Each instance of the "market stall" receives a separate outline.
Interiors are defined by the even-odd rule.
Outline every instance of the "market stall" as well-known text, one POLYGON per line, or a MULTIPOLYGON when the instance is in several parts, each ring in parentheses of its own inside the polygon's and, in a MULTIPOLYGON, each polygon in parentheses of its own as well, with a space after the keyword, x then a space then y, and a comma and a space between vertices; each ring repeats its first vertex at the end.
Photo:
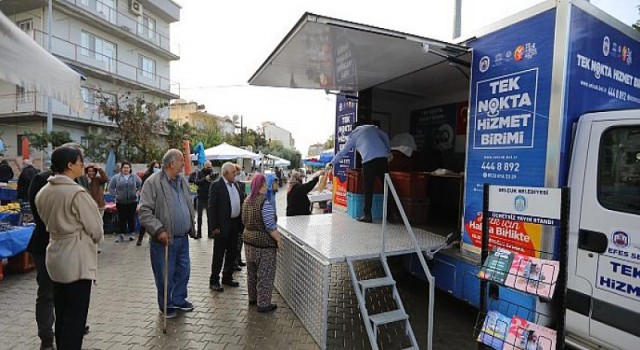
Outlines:
POLYGON ((24 227, 16 226, 0 223, 0 282, 4 277, 4 268, 2 262, 3 259, 9 259, 8 268, 10 270, 18 272, 23 272, 32 268, 33 268, 33 264, 25 251, 31 237, 34 227, 30 226, 24 227))

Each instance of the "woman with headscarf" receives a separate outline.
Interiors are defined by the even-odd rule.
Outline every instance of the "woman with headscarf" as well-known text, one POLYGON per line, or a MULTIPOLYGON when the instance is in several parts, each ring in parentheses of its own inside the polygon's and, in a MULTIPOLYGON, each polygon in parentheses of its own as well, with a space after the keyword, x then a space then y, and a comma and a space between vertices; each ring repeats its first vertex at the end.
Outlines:
POLYGON ((303 179, 303 174, 297 171, 292 171, 287 196, 286 216, 311 215, 311 204, 307 194, 315 187, 319 180, 320 176, 324 174, 324 171, 316 172, 311 180, 305 183, 302 183, 303 179))
POLYGON ((244 226, 243 241, 244 239, 247 268, 247 281, 249 305, 257 305, 259 313, 268 312, 276 309, 277 305, 271 302, 276 269, 276 251, 281 243, 281 235, 277 228, 275 211, 266 197, 267 185, 264 174, 256 174, 251 183, 251 193, 244 201, 242 209, 242 219, 244 226))
POLYGON ((51 169, 55 176, 50 177, 47 184, 36 195, 35 202, 42 220, 50 234, 50 240, 46 250, 45 262, 49 276, 53 282, 53 294, 55 314, 55 338, 58 349, 81 349, 89 305, 92 282, 97 279, 97 245, 103 238, 103 223, 97 204, 86 189, 73 181, 84 173, 83 155, 80 150, 65 146, 55 149, 51 156, 51 169))

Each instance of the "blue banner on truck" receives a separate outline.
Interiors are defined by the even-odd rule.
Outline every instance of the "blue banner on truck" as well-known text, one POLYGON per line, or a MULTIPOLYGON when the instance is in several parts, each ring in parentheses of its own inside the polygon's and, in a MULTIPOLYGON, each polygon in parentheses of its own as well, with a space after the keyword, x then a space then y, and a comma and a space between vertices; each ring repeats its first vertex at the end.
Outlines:
POLYGON ((569 162, 572 125, 580 116, 588 112, 634 108, 640 108, 640 72, 635 55, 640 55, 640 46, 636 40, 621 32, 575 6, 572 6, 569 41, 567 85, 566 96, 566 115, 564 129, 565 133, 561 147, 561 156, 560 160, 561 168, 560 180, 561 184, 565 184, 567 179, 569 162))
MULTIPOLYGON (((474 49, 472 68, 466 174, 464 232, 463 242, 479 247, 481 241, 482 183, 515 186, 544 186, 547 143, 548 119, 550 102, 551 78, 555 21, 555 10, 551 10, 482 37, 468 44, 474 49)), ((536 225, 514 225, 502 220, 492 220, 490 230, 504 232, 505 236, 500 240, 507 248, 527 254, 540 249, 540 228, 536 225)))
MULTIPOLYGON (((356 121, 356 109, 357 105, 354 99, 349 99, 343 95, 337 95, 336 100, 336 124, 335 137, 335 155, 339 152, 347 141, 348 137, 353 129, 353 125, 356 121)), ((334 178, 333 182, 334 190, 334 196, 333 201, 335 205, 345 207, 347 206, 347 191, 348 177, 347 170, 355 167, 355 151, 351 150, 341 159, 334 169, 334 178)))

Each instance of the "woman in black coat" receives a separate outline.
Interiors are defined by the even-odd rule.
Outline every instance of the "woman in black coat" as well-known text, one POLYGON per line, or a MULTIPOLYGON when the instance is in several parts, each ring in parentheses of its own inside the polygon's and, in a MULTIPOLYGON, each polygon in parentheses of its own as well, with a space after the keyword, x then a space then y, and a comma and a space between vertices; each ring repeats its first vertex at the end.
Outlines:
POLYGON ((292 171, 287 196, 287 201, 286 216, 311 215, 311 205, 308 194, 317 184, 321 175, 323 175, 324 171, 320 171, 315 174, 311 180, 302 184, 303 176, 300 172, 292 171))

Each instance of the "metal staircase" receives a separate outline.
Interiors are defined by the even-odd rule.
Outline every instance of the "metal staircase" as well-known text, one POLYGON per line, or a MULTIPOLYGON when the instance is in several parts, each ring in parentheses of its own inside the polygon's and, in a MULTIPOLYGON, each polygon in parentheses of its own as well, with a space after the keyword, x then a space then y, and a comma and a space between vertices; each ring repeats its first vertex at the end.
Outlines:
POLYGON ((393 278, 388 265, 386 255, 383 253, 378 256, 384 270, 385 276, 380 278, 359 280, 355 271, 354 263, 357 259, 347 258, 347 262, 354 289, 372 349, 378 350, 378 328, 383 325, 395 322, 404 322, 405 333, 411 343, 411 347, 406 349, 418 349, 417 342, 409 321, 409 317, 405 310, 396 286, 396 282, 393 278), (382 287, 392 287, 392 295, 396 305, 396 309, 394 310, 370 315, 367 309, 367 303, 366 294, 368 290, 382 287))

